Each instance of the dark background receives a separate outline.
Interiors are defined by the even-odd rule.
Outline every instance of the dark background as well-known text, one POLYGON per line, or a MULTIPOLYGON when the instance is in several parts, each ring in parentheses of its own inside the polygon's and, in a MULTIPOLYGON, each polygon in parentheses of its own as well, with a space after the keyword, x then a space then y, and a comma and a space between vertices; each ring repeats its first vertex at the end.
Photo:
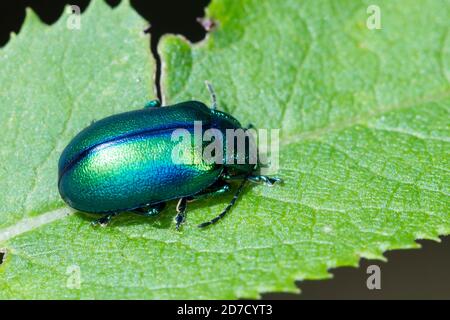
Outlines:
MULTIPOLYGON (((305 281, 298 284, 302 291, 301 295, 294 294, 272 293, 263 294, 263 298, 272 299, 390 299, 450 299, 450 237, 444 237, 442 243, 431 241, 419 241, 424 247, 419 250, 398 250, 386 253, 388 263, 377 261, 362 259, 359 268, 344 267, 331 270, 334 276, 333 280, 323 280, 305 281), (366 270, 370 264, 378 264, 381 269, 381 290, 368 290, 366 286, 367 275, 366 270)), ((152 34, 150 46, 157 61, 158 67, 156 78, 158 90, 160 73, 159 68, 159 57, 156 51, 156 46, 161 36, 166 33, 172 33, 181 34, 194 43, 204 39, 206 32, 198 22, 196 18, 204 16, 204 8, 209 4, 210 0, 182 1, 146 1, 130 0, 134 9, 152 25, 148 31, 152 34)), ((58 20, 69 1, 39 0, 19 0, 15 1, 1 1, 0 6, 0 47, 4 46, 9 40, 9 36, 12 31, 19 33, 25 16, 25 7, 31 7, 39 16, 44 23, 51 24, 58 20)), ((77 5, 84 11, 90 0, 77 1, 73 0, 69 4, 77 5)), ((107 0, 108 4, 114 7, 118 5, 121 0, 107 0)))

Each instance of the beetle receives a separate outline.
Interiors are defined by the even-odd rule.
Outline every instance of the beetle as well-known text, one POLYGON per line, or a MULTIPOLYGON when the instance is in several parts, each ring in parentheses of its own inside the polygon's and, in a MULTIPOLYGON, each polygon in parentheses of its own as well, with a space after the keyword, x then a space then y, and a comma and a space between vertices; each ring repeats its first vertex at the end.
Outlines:
MULTIPOLYGON (((177 231, 185 220, 188 202, 228 192, 231 188, 230 184, 231 180, 241 180, 232 200, 220 214, 211 220, 198 225, 204 227, 216 223, 232 208, 244 188, 246 182, 262 183, 271 186, 282 181, 281 179, 257 174, 258 165, 245 161, 240 163, 213 163, 202 161, 195 163, 173 163, 173 150, 177 142, 172 137, 174 131, 181 128, 191 133, 194 129, 194 121, 200 121, 205 129, 210 128, 223 132, 229 129, 244 129, 236 119, 226 112, 217 110, 216 95, 211 85, 206 83, 211 96, 212 106, 208 107, 200 101, 186 101, 174 105, 162 107, 158 100, 152 100, 142 109, 113 115, 92 123, 73 138, 63 151, 60 157, 58 167, 58 187, 61 197, 70 207, 83 212, 102 214, 101 218, 92 223, 104 226, 109 223, 111 218, 122 212, 131 212, 146 216, 155 216, 163 210, 169 200, 178 200, 175 219, 177 231)), ((238 150, 231 155, 235 159, 248 159, 247 148, 246 151, 238 150)), ((201 157, 197 148, 187 151, 201 157)))

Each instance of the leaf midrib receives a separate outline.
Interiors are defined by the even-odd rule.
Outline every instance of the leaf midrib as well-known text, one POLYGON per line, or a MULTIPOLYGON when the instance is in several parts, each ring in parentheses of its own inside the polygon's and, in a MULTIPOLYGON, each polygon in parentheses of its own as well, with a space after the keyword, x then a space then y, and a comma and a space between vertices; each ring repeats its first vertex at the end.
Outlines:
POLYGON ((323 140, 321 139, 331 133, 335 133, 358 125, 365 124, 370 120, 394 111, 404 110, 429 103, 441 101, 450 96, 450 88, 446 87, 444 91, 439 91, 434 94, 426 96, 419 100, 405 102, 405 103, 394 105, 379 106, 375 111, 367 113, 350 118, 346 121, 339 122, 338 124, 319 128, 296 135, 283 137, 281 144, 282 146, 286 146, 305 141, 323 140))

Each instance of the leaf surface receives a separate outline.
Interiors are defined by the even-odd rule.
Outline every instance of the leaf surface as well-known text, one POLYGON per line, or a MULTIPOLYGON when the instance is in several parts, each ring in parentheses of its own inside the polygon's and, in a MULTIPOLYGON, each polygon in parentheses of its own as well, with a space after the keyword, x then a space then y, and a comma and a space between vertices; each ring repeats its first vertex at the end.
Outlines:
POLYGON ((120 111, 140 108, 151 97, 153 68, 146 39, 140 32, 146 24, 125 4, 114 10, 95 0, 82 16, 82 30, 67 30, 65 16, 54 26, 44 27, 30 11, 21 33, 0 51, 0 123, 3 127, 0 172, 0 246, 7 249, 6 259, 0 267, 0 298, 216 298, 257 297, 262 291, 297 291, 294 280, 328 278, 328 268, 357 264, 360 257, 383 259, 382 253, 387 250, 418 247, 414 239, 435 239, 450 232, 449 191, 449 162, 450 44, 448 22, 450 6, 448 1, 377 1, 381 11, 382 30, 369 30, 366 26, 368 1, 255 1, 213 0, 207 14, 219 24, 203 43, 193 45, 175 36, 164 37, 159 48, 163 63, 163 93, 167 104, 190 99, 210 101, 203 82, 209 79, 216 88, 220 108, 228 110, 244 124, 253 123, 257 128, 281 129, 280 168, 278 175, 285 179, 284 186, 269 188, 258 186, 248 189, 230 214, 218 224, 203 231, 195 226, 217 215, 228 203, 230 196, 189 204, 188 220, 182 232, 176 232, 173 224, 174 204, 157 218, 145 218, 129 215, 120 216, 109 228, 93 229, 89 224, 92 218, 80 213, 65 216, 70 212, 59 198, 56 186, 56 165, 59 154, 70 138, 91 121, 120 111))

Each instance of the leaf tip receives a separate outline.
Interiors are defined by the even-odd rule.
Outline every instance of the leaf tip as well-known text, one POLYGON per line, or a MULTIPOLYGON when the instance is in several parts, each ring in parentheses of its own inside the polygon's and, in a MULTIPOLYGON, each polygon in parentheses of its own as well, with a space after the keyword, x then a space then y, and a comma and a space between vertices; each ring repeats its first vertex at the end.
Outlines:
MULTIPOLYGON (((362 251, 358 252, 358 256, 359 256, 368 260, 379 260, 383 262, 387 262, 387 258, 384 256, 382 252, 372 251, 362 251)), ((357 267, 359 267, 360 262, 359 261, 357 267)))
POLYGON ((25 10, 25 17, 23 25, 25 26, 28 24, 26 23, 35 22, 40 22, 40 19, 36 12, 30 7, 26 7, 25 10))

